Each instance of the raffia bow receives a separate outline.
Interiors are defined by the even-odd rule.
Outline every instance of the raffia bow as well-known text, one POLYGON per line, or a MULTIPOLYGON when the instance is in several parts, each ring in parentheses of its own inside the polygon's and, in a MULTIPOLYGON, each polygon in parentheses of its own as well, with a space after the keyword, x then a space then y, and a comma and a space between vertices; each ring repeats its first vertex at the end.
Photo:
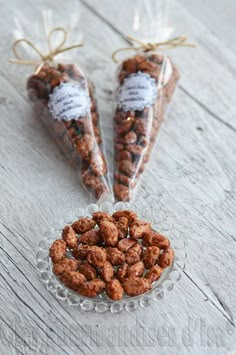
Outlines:
POLYGON ((181 46, 184 47, 190 47, 195 48, 196 44, 187 42, 187 37, 182 35, 183 36, 178 36, 166 41, 154 43, 147 42, 147 43, 135 38, 131 36, 127 36, 127 40, 139 44, 139 46, 132 46, 120 48, 114 51, 112 55, 112 58, 115 63, 118 63, 118 60, 116 58, 116 56, 119 52, 124 51, 132 50, 137 51, 143 50, 144 52, 160 50, 166 50, 181 46))
POLYGON ((15 41, 12 46, 12 49, 15 56, 15 58, 9 60, 10 62, 11 63, 27 65, 33 65, 40 66, 45 63, 48 62, 52 62, 54 59, 54 57, 61 53, 83 46, 83 44, 76 44, 71 46, 65 47, 64 46, 67 40, 68 33, 64 28, 60 27, 56 27, 51 30, 48 34, 47 38, 48 48, 49 50, 47 54, 43 54, 31 41, 25 38, 20 39, 15 41), (41 58, 38 60, 30 60, 22 58, 17 49, 20 43, 24 43, 31 47, 39 56, 41 58), (60 32, 64 35, 60 43, 54 49, 53 47, 51 38, 54 32, 60 32))

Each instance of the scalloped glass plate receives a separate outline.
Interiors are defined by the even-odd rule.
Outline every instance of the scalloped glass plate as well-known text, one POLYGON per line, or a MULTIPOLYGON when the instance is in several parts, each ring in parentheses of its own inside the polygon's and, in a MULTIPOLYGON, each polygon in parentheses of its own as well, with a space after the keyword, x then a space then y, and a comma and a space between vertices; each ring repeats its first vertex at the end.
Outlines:
POLYGON ((185 267, 186 252, 185 251, 185 243, 181 236, 181 228, 173 228, 170 223, 167 223, 166 219, 162 220, 159 215, 157 216, 152 210, 148 211, 148 216, 141 207, 134 204, 119 202, 114 204, 110 202, 106 201, 99 204, 90 204, 85 208, 81 208, 69 214, 65 220, 54 223, 50 230, 44 234, 44 238, 40 241, 36 255, 37 263, 37 268, 40 273, 42 282, 45 284, 49 292, 53 293, 58 300, 65 301, 71 306, 80 308, 84 311, 94 311, 98 313, 103 313, 109 311, 113 313, 119 313, 124 310, 132 312, 139 307, 147 307, 153 301, 159 301, 164 297, 165 293, 172 290, 176 282, 180 280, 181 274, 185 267), (54 240, 60 238, 62 229, 66 224, 70 224, 77 219, 81 217, 91 216, 96 211, 102 211, 110 213, 125 209, 130 209, 136 212, 139 218, 150 222, 154 230, 163 231, 168 237, 175 252, 175 258, 173 263, 170 267, 165 269, 160 279, 153 283, 151 290, 139 296, 131 297, 125 295, 121 301, 111 301, 104 292, 95 298, 90 298, 84 297, 67 288, 63 285, 53 273, 51 260, 48 255, 48 251, 50 246, 54 240))

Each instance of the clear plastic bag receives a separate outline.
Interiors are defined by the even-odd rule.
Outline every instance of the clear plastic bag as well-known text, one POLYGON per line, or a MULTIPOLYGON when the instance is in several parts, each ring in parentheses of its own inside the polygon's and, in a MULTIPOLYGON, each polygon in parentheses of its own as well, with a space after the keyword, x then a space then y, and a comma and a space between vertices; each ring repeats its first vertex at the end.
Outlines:
POLYGON ((79 14, 78 1, 70 0, 64 10, 59 12, 47 6, 51 6, 43 0, 36 4, 37 17, 33 23, 29 24, 29 20, 21 12, 15 15, 15 22, 14 39, 17 40, 21 37, 26 37, 27 41, 24 40, 17 44, 17 51, 15 61, 20 64, 35 63, 35 67, 28 67, 28 73, 33 73, 27 77, 27 88, 28 96, 33 105, 36 114, 44 123, 75 168, 82 184, 89 193, 91 200, 99 199, 103 193, 110 194, 110 187, 107 175, 107 166, 103 151, 97 104, 94 95, 94 85, 77 64, 79 57, 77 50, 64 50, 65 48, 81 41, 81 34, 78 27, 79 14), (42 53, 46 53, 43 58, 42 53), (74 42, 71 43, 71 37, 74 42))
POLYGON ((81 70, 74 63, 67 64, 65 62, 52 65, 44 64, 37 73, 30 76, 27 82, 27 88, 29 97, 34 105, 37 116, 43 121, 78 172, 83 183, 94 195, 97 200, 102 194, 108 192, 108 187, 106 179, 107 169, 106 161, 101 146, 101 134, 98 122, 99 118, 94 93, 93 84, 86 78, 81 70))
POLYGON ((165 115, 166 107, 171 100, 179 77, 178 71, 176 67, 168 56, 150 52, 142 52, 122 62, 118 69, 118 74, 117 76, 119 84, 117 91, 117 105, 114 118, 115 138, 115 159, 114 184, 113 189, 116 200, 124 201, 128 201, 132 198, 139 179, 143 172, 145 167, 149 160, 156 141, 157 135, 165 115))

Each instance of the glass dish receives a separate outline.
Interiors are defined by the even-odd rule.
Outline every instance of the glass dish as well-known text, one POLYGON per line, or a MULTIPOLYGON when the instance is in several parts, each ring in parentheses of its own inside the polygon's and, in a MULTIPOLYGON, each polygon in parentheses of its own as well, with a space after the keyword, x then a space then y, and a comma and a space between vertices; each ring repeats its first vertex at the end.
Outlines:
POLYGON ((90 204, 85 208, 81 208, 71 214, 63 221, 56 222, 49 231, 46 232, 43 239, 39 243, 36 256, 37 262, 37 268, 40 273, 42 282, 46 285, 47 289, 59 300, 67 302, 69 306, 77 307, 85 311, 94 311, 98 313, 104 313, 108 311, 115 313, 119 313, 124 310, 131 312, 135 310, 139 307, 147 307, 154 301, 159 301, 164 297, 165 293, 172 290, 176 282, 180 280, 181 274, 185 267, 185 260, 186 256, 185 247, 185 243, 181 237, 181 232, 177 229, 170 228, 166 222, 161 221, 160 217, 156 215, 153 211, 149 211, 148 217, 143 209, 134 204, 119 202, 114 204, 110 202, 106 201, 99 204, 90 204), (111 301, 104 292, 95 298, 89 298, 82 296, 75 292, 69 289, 63 284, 59 280, 54 274, 52 270, 52 262, 48 255, 49 248, 53 241, 61 237, 61 231, 66 224, 70 224, 77 219, 86 216, 90 216, 96 211, 102 211, 110 213, 124 209, 129 209, 135 211, 140 219, 148 220, 152 224, 153 230, 158 230, 158 225, 162 225, 163 235, 169 229, 168 237, 175 252, 175 258, 173 264, 165 270, 159 280, 153 283, 151 290, 141 295, 134 297, 124 296, 122 300, 118 301, 111 301))

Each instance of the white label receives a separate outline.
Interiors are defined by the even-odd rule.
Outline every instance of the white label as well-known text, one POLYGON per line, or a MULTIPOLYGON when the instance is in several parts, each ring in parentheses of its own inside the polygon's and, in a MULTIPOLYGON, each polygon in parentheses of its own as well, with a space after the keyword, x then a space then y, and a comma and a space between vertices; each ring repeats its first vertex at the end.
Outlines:
POLYGON ((55 87, 52 93, 49 98, 49 102, 48 104, 49 110, 53 117, 59 121, 63 120, 68 121, 74 119, 78 119, 86 115, 86 114, 90 109, 91 103, 89 95, 86 89, 84 81, 81 81, 81 83, 61 83, 59 86, 55 87))
POLYGON ((138 72, 139 73, 130 74, 126 79, 125 77, 124 82, 119 91, 118 96, 118 107, 125 111, 129 111, 138 110, 140 111, 147 107, 151 106, 155 102, 157 95, 157 85, 154 78, 152 78, 149 74, 138 72))

